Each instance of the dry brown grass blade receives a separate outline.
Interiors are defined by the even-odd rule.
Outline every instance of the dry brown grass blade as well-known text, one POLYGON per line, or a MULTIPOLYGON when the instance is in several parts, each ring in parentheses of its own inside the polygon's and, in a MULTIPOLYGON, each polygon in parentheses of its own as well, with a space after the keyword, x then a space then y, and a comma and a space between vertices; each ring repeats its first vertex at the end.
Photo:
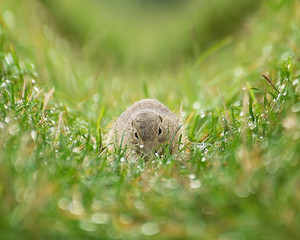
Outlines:
POLYGON ((44 116, 46 108, 48 104, 49 100, 54 92, 54 88, 52 88, 49 92, 45 94, 45 98, 43 104, 42 115, 44 116))
POLYGON ((275 89, 278 93, 279 91, 272 82, 268 76, 264 73, 261 74, 261 76, 275 89))

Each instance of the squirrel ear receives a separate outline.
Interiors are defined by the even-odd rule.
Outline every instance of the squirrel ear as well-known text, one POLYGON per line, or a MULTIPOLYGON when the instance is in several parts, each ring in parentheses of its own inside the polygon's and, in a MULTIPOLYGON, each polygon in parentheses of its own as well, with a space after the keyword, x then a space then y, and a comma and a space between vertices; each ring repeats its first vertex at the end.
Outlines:
POLYGON ((161 122, 163 121, 162 117, 163 116, 159 115, 158 116, 161 122))

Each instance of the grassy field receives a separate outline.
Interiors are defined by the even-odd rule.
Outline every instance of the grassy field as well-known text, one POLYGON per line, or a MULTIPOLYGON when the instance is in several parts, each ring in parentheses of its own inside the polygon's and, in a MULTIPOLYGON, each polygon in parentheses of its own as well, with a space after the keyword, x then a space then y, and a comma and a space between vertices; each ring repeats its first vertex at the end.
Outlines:
POLYGON ((180 239, 207 239, 230 240, 263 239, 300 239, 300 8, 299 0, 282 0, 255 2, 230 0, 225 3, 216 0, 203 5, 191 0, 181 12, 176 4, 167 14, 159 12, 167 6, 156 6, 155 0, 149 5, 133 5, 121 11, 114 5, 79 0, 73 6, 71 1, 21 0, 1 0, 0 13, 0 239, 180 239), (107 132, 112 121, 135 101, 146 97, 157 98, 182 117, 189 144, 180 156, 161 156, 148 164, 141 160, 135 163, 123 161, 123 150, 111 155, 116 161, 108 162, 109 153, 100 152, 101 136, 107 132), (192 35, 187 35, 187 26, 192 22, 192 35), (170 28, 170 35, 164 33, 164 28, 170 28), (128 30, 122 19, 132 27, 128 30), (155 17, 160 20, 151 21, 155 17))

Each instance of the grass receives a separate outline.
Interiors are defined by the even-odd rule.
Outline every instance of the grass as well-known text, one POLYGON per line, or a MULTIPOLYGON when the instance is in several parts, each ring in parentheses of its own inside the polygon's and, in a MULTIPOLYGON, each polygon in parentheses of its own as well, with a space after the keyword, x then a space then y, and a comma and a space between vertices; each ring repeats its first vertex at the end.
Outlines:
MULTIPOLYGON (((22 35, 22 28, 11 24, 10 19, 15 18, 20 26, 30 20, 18 10, 15 16, 10 10, 3 13, 0 32, 0 238, 9 239, 219 239, 298 239, 300 235, 300 184, 299 164, 300 148, 300 103, 300 68, 298 47, 300 42, 299 21, 299 3, 295 1, 266 1, 258 12, 246 23, 254 29, 245 29, 217 42, 191 64, 182 64, 176 71, 154 72, 139 70, 132 72, 106 69, 97 75, 96 66, 87 58, 84 64, 78 49, 66 40, 62 46, 56 44, 61 39, 48 29, 44 38, 35 29, 34 41, 30 41, 31 34, 22 35), (156 97, 178 112, 182 103, 186 132, 190 145, 183 160, 173 156, 163 156, 152 162, 127 163, 121 160, 124 154, 121 148, 114 154, 115 162, 107 161, 108 155, 100 151, 101 136, 109 127, 109 122, 134 101, 142 97, 156 97), (34 55, 35 41, 42 45, 34 55), (22 41, 15 36, 23 36, 22 41)), ((36 23, 30 27, 38 30, 41 26, 36 23)))

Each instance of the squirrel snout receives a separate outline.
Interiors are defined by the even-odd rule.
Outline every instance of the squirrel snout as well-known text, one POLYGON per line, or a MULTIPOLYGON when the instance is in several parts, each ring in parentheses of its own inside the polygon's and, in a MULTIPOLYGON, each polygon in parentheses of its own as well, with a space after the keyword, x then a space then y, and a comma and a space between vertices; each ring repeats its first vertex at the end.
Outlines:
POLYGON ((142 152, 146 154, 146 155, 154 153, 154 152, 159 144, 158 142, 149 141, 145 141, 144 143, 139 146, 141 151, 142 152))

